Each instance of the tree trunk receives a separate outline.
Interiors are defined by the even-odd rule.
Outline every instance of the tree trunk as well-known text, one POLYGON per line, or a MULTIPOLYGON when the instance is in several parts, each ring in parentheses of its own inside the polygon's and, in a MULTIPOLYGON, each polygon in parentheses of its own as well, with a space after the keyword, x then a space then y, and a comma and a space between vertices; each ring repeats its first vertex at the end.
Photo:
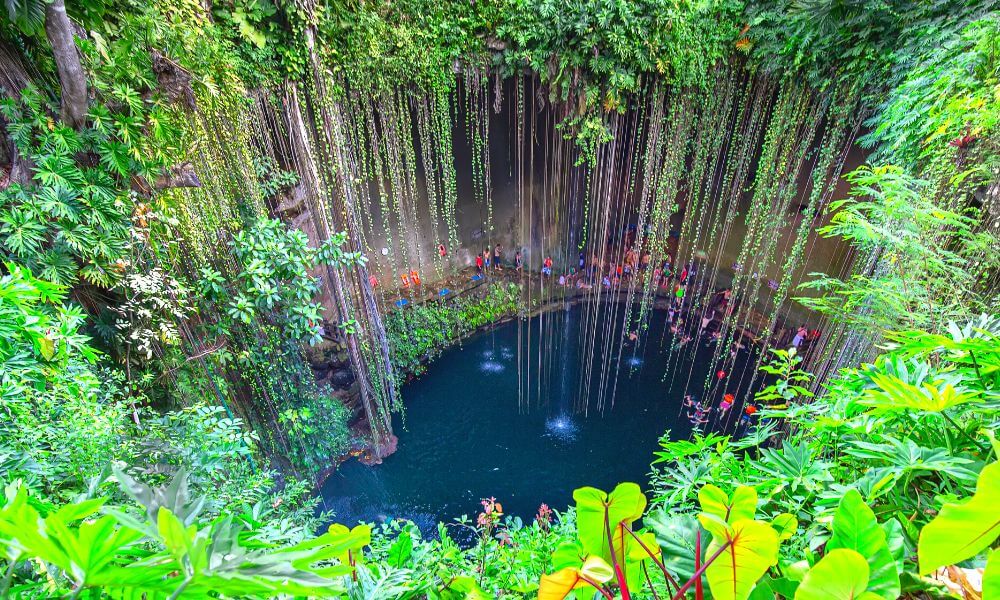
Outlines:
POLYGON ((64 0, 55 0, 46 7, 45 33, 54 55, 61 87, 61 121, 78 130, 84 123, 88 109, 87 82, 74 37, 74 28, 67 15, 64 0))

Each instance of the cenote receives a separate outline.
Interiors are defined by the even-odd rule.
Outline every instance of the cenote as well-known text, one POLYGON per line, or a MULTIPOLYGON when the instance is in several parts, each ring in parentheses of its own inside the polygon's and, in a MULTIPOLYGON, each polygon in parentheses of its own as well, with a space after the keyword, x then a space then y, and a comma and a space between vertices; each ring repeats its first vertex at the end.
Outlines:
MULTIPOLYGON (((495 497, 507 514, 530 520, 542 502, 556 508, 572 505, 572 490, 586 484, 608 490, 621 481, 646 481, 658 439, 669 429, 672 439, 688 438, 693 428, 682 401, 687 393, 698 399, 733 393, 738 400, 726 419, 712 420, 706 427, 734 430, 742 400, 748 396, 749 379, 732 378, 727 389, 718 391, 711 347, 702 342, 692 358, 678 359, 665 311, 652 311, 646 344, 634 344, 624 336, 613 336, 616 346, 605 346, 599 339, 592 349, 593 363, 583 355, 586 311, 579 305, 557 309, 521 322, 511 321, 474 335, 438 356, 425 373, 402 388, 407 404, 406 417, 395 422, 400 448, 380 465, 366 466, 353 459, 343 464, 324 482, 322 508, 333 512, 338 523, 379 522, 400 518, 415 522, 425 534, 434 534, 437 522, 452 522, 462 515, 475 516, 481 499, 495 497), (590 405, 578 395, 588 387, 582 377, 590 367, 590 405), (605 383, 604 410, 594 407, 603 379, 605 383), (611 350, 606 371, 600 364, 606 350, 611 350)), ((737 364, 750 359, 740 355, 737 364)))

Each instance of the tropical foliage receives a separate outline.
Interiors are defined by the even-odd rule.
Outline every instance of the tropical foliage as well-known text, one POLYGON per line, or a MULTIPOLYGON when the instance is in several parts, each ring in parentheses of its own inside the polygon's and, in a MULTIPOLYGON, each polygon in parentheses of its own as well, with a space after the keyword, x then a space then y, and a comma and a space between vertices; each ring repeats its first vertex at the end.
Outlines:
MULTIPOLYGON (((0 596, 89 598, 322 597, 373 598, 586 597, 865 599, 947 595, 929 576, 983 568, 981 597, 1000 598, 998 423, 1000 392, 998 117, 1000 23, 994 1, 816 0, 525 0, 291 3, 256 0, 135 2, 6 0, 0 27, 4 98, 0 103, 0 537, 0 596), (723 63, 742 76, 791 85, 773 112, 797 128, 807 119, 794 98, 848 98, 865 121, 866 164, 847 176, 851 195, 805 212, 851 249, 851 269, 814 276, 802 301, 867 349, 840 362, 851 366, 829 377, 807 373, 797 352, 774 349, 765 368, 759 425, 739 437, 707 432, 682 441, 664 435, 646 490, 627 482, 608 492, 584 486, 564 514, 543 505, 531 524, 504 514, 501 500, 484 498, 480 514, 439 527, 435 538, 405 520, 347 529, 316 510, 314 479, 349 449, 351 411, 333 391, 317 384, 302 356, 302 345, 338 336, 355 369, 417 374, 434 355, 473 331, 524 312, 521 287, 493 285, 467 296, 393 311, 381 322, 369 296, 325 306, 320 295, 370 280, 352 238, 326 229, 356 207, 346 198, 304 219, 294 198, 334 195, 359 171, 391 174, 397 188, 413 186, 418 162, 442 164, 432 203, 457 250, 452 118, 488 128, 491 117, 462 106, 471 91, 508 78, 527 78, 536 97, 517 90, 518 115, 546 102, 556 108, 562 134, 575 139, 584 171, 623 132, 610 124, 648 90, 710 100, 723 63), (363 129, 372 141, 396 123, 421 133, 420 158, 362 145, 360 167, 338 155, 345 129, 363 129), (287 158, 286 144, 330 168, 319 175, 287 158), (350 124, 330 119, 329 106, 340 101, 360 108, 350 124), (321 122, 324 136, 309 136, 306 121, 321 122), (310 244, 309 228, 329 238, 310 244), (272 107, 295 107, 275 120, 272 107)), ((776 127, 752 163, 834 160, 806 147, 788 150, 776 127)), ((696 176, 662 191, 665 224, 696 176)), ((664 145, 708 151, 696 126, 664 145)), ((754 197, 786 194, 789 182, 778 176, 747 193, 754 197)), ((476 145, 472 177, 484 184, 491 169, 476 145)), ((404 207, 384 205, 382 220, 405 219, 404 207)), ((733 174, 720 169, 714 183, 732 184, 733 174)), ((688 167, 683 149, 673 169, 680 175, 688 167)), ((745 222, 770 223, 766 210, 745 222)), ((661 120, 683 123, 673 108, 661 120)))
POLYGON ((490 284, 484 294, 463 296, 451 301, 423 304, 395 311, 387 316, 385 325, 390 342, 390 350, 394 365, 403 372, 417 374, 424 370, 424 363, 455 341, 485 326, 516 315, 523 310, 522 293, 520 286, 511 284, 490 284))

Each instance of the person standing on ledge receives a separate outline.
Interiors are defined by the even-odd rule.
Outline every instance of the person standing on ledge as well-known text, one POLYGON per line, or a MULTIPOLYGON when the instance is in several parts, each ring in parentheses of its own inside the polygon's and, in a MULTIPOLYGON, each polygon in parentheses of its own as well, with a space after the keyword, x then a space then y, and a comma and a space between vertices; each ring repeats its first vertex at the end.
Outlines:
POLYGON ((495 246, 493 253, 494 257, 494 267, 497 271, 502 270, 501 261, 503 253, 502 245, 498 242, 495 246))
POLYGON ((514 258, 515 268, 517 272, 521 272, 523 268, 523 260, 522 255, 520 250, 517 250, 514 258))
POLYGON ((482 275, 484 266, 483 256, 476 254, 476 262, 477 274, 482 275))
POLYGON ((797 330, 795 335, 792 340, 791 344, 794 348, 798 349, 806 338, 808 334, 808 329, 804 326, 800 326, 797 330))

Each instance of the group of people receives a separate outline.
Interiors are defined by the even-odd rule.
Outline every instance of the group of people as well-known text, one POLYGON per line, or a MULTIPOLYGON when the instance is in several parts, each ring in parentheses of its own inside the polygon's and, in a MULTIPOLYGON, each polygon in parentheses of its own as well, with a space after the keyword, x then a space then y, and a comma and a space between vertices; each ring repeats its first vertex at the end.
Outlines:
MULTIPOLYGON (((481 275, 487 270, 491 269, 501 271, 503 267, 502 265, 503 255, 503 246, 498 242, 492 250, 488 247, 484 249, 482 253, 476 255, 475 261, 477 273, 481 275)), ((518 250, 515 262, 519 262, 521 253, 518 250)))
MULTIPOLYGON (((718 407, 707 406, 690 395, 685 396, 684 405, 690 409, 685 412, 693 427, 700 427, 708 423, 711 414, 714 410, 720 419, 727 415, 735 402, 735 396, 730 393, 725 393, 718 407)), ((740 424, 748 428, 752 423, 759 410, 758 406, 749 401, 744 407, 743 412, 740 417, 740 424)))

